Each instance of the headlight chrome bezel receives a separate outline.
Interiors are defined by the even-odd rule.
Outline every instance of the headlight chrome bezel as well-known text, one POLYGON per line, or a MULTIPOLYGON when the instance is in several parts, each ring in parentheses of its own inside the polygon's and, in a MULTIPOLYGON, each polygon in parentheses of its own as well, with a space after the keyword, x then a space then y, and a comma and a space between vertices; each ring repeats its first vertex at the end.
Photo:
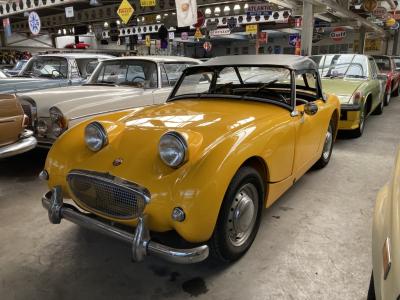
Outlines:
POLYGON ((51 107, 49 110, 50 119, 52 124, 52 134, 56 137, 58 137, 68 129, 68 125, 66 120, 62 112, 56 107, 51 107))
MULTIPOLYGON (((183 135, 178 132, 174 131, 169 131, 161 136, 158 146, 158 150, 160 159, 169 167, 176 169, 180 167, 188 161, 189 155, 188 145, 187 141, 183 135), (162 145, 170 143, 173 143, 180 148, 180 159, 167 160, 165 153, 168 148, 162 145)), ((170 149, 173 147, 169 147, 170 149)))
POLYGON ((85 127, 85 131, 84 136, 85 143, 89 150, 94 151, 92 152, 97 152, 104 148, 108 143, 108 137, 107 132, 101 123, 94 121, 96 122, 92 122, 85 127), (95 144, 88 139, 92 138, 97 138, 92 135, 92 132, 88 132, 91 130, 94 130, 98 136, 97 135, 98 140, 96 141, 100 142, 95 144))

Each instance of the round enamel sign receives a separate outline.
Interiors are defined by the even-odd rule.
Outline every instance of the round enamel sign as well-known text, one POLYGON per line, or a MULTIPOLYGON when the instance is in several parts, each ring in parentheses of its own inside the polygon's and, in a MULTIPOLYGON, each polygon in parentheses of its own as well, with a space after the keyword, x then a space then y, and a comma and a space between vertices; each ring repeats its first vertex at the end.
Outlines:
POLYGON ((30 30, 33 35, 37 35, 40 33, 41 25, 41 21, 39 16, 36 12, 32 11, 34 12, 29 13, 28 22, 30 30))

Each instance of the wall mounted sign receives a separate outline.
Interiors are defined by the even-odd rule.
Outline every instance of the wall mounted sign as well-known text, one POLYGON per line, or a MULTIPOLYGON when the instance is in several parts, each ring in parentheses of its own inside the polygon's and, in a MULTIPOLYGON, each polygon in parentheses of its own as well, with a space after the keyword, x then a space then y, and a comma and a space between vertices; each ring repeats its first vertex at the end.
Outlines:
POLYGON ((342 41, 346 36, 346 30, 344 28, 340 27, 335 27, 331 33, 330 32, 330 37, 333 41, 338 42, 342 41))
POLYGON ((145 41, 145 45, 148 47, 152 46, 151 45, 151 39, 150 35, 146 35, 145 41))
POLYGON ((273 8, 271 4, 269 3, 248 3, 248 6, 246 10, 247 15, 250 16, 270 15, 272 14, 273 8))
POLYGON ((123 0, 120 5, 117 11, 117 13, 121 19, 124 24, 127 24, 129 20, 134 12, 134 10, 130 3, 126 0, 123 0))
POLYGON ((232 17, 227 20, 227 24, 229 29, 232 30, 237 26, 237 19, 233 17, 232 17))
POLYGON ((210 31, 216 30, 218 28, 218 24, 220 24, 216 21, 214 21, 209 19, 206 24, 207 29, 210 31))
POLYGON ((210 37, 220 36, 227 35, 231 34, 231 30, 228 28, 222 28, 220 29, 211 30, 210 33, 210 37))
POLYGON ((297 42, 299 42, 297 41, 301 39, 300 38, 299 34, 290 34, 289 37, 289 45, 293 47, 295 47, 297 42))
POLYGON ((197 15, 197 1, 195 0, 175 0, 176 4, 176 12, 178 27, 183 27, 190 26, 196 23, 198 18, 197 15))
POLYGON ((206 41, 203 45, 203 48, 208 52, 210 52, 212 49, 212 44, 210 42, 206 41))
POLYGON ((369 12, 373 12, 378 6, 377 0, 364 0, 363 5, 364 10, 365 10, 369 12))
POLYGON ((184 40, 188 40, 188 32, 182 32, 181 35, 181 39, 184 40))
POLYGON ((260 32, 259 35, 259 43, 262 44, 267 44, 268 40, 268 33, 266 32, 260 32))
POLYGON ((140 3, 141 7, 151 7, 156 5, 156 1, 154 0, 140 0, 140 3))
POLYGON ((169 39, 170 40, 174 40, 175 36, 175 32, 170 32, 168 33, 169 37, 168 35, 169 39))
POLYGON ((74 16, 74 11, 73 6, 68 6, 70 7, 65 7, 65 12, 66 18, 73 18, 74 16))
POLYGON ((3 26, 6 37, 10 37, 12 34, 11 29, 10 22, 9 18, 4 18, 3 21, 3 26))
POLYGON ((41 27, 41 21, 39 15, 35 12, 33 11, 29 13, 28 22, 30 30, 33 35, 37 35, 40 33, 41 27))
POLYGON ((194 23, 194 27, 202 27, 205 23, 205 16, 203 12, 199 10, 197 12, 197 21, 195 25, 194 23))
POLYGON ((365 39, 365 44, 364 51, 379 51, 381 48, 382 40, 378 38, 374 38, 376 39, 365 39))
POLYGON ((250 25, 246 25, 246 33, 251 34, 257 34, 258 30, 258 25, 256 24, 248 24, 250 25))
POLYGON ((200 28, 197 28, 194 36, 197 40, 201 39, 203 36, 202 32, 201 32, 200 28))

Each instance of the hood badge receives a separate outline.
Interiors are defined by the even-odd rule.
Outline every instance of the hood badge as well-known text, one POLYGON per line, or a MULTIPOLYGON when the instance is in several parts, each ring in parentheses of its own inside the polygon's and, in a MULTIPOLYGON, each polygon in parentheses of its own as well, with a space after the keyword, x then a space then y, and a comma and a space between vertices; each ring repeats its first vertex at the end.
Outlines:
POLYGON ((113 161, 113 166, 118 167, 116 166, 120 166, 123 162, 123 159, 122 158, 118 158, 113 161))

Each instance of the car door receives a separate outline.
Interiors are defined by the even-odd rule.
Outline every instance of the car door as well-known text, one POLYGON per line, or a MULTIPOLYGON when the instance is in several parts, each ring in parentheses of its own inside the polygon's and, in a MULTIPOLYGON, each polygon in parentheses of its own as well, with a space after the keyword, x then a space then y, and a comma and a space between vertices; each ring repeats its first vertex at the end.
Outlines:
POLYGON ((327 122, 330 118, 326 102, 323 98, 317 73, 312 70, 296 74, 296 103, 294 112, 292 114, 296 129, 296 144, 293 168, 293 173, 297 179, 306 172, 315 162, 320 155, 324 139, 328 126, 327 122), (306 105, 313 110, 313 114, 307 113, 306 105))
POLYGON ((370 72, 369 89, 372 95, 372 107, 371 112, 379 105, 382 100, 384 91, 384 85, 378 78, 378 69, 375 60, 371 57, 369 57, 369 68, 370 72))

